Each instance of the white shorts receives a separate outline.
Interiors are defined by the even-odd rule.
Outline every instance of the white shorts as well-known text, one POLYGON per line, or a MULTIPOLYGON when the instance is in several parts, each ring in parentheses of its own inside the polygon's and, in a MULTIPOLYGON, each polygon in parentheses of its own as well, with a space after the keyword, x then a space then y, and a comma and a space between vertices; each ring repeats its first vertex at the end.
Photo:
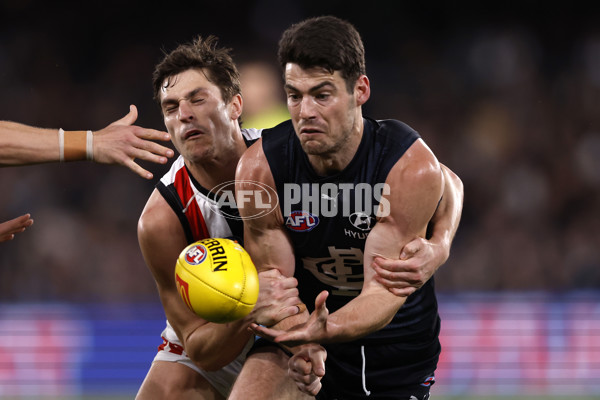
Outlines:
POLYGON ((157 355, 155 356, 154 361, 163 361, 180 363, 192 369, 201 375, 212 385, 226 398, 231 390, 236 378, 239 374, 248 352, 254 342, 252 337, 239 356, 233 361, 218 371, 206 371, 201 369, 192 361, 184 350, 182 345, 174 330, 167 320, 167 324, 161 335, 163 340, 163 344, 159 346, 157 355))

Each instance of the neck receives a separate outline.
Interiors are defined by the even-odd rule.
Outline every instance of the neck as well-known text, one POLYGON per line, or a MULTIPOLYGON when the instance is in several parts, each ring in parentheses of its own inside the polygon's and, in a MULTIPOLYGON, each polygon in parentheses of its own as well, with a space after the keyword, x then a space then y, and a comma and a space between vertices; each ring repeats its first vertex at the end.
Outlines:
POLYGON ((197 182, 205 188, 209 190, 223 183, 235 180, 235 174, 238 162, 241 156, 247 148, 243 139, 240 134, 240 140, 237 140, 233 149, 229 151, 221 151, 218 157, 209 157, 200 161, 193 162, 189 160, 185 161, 186 165, 197 182))

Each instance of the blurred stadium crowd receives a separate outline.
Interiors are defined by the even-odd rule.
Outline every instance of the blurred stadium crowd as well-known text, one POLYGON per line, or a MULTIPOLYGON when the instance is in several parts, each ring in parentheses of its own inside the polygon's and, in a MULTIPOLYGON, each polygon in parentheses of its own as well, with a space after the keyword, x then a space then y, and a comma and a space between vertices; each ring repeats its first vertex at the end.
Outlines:
MULTIPOLYGON (((240 63, 252 56, 274 61, 277 37, 288 24, 311 15, 334 13, 355 23, 365 40, 372 94, 364 113, 374 118, 397 118, 417 129, 441 161, 458 173, 465 185, 465 202, 462 220, 449 261, 437 273, 438 290, 445 292, 484 291, 565 291, 600 288, 600 27, 597 9, 576 9, 574 5, 548 5, 538 13, 534 2, 524 1, 521 10, 476 17, 460 8, 390 5, 353 10, 353 2, 334 1, 328 6, 311 2, 293 2, 280 12, 267 0, 234 3, 240 11, 230 16, 225 5, 191 6, 194 10, 155 10, 142 17, 133 6, 112 14, 100 6, 90 6, 90 19, 78 19, 76 8, 58 12, 46 3, 40 10, 32 1, 1 4, 14 17, 0 27, 0 118, 39 126, 69 129, 99 129, 126 114, 130 103, 138 105, 141 126, 163 129, 159 110, 152 100, 151 73, 163 52, 200 34, 217 34, 240 63), (42 15, 32 18, 33 9, 42 15)), ((155 181, 146 182, 125 169, 79 163, 0 169, 0 219, 4 221, 30 211, 36 223, 12 242, 0 243, 0 302, 52 300, 83 301, 152 301, 157 298, 154 283, 137 246, 136 223, 154 183, 169 166, 146 165, 155 173, 155 181)))

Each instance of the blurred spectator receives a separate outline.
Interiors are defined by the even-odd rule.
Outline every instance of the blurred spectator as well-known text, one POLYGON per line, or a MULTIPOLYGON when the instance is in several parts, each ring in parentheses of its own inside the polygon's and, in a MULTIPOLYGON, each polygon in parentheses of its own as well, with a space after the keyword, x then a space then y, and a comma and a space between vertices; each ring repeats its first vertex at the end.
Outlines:
POLYGON ((279 69, 265 61, 256 60, 258 61, 247 61, 239 64, 240 77, 243 97, 243 112, 242 117, 243 127, 248 128, 270 128, 290 118, 286 103, 284 98, 283 83, 279 69))

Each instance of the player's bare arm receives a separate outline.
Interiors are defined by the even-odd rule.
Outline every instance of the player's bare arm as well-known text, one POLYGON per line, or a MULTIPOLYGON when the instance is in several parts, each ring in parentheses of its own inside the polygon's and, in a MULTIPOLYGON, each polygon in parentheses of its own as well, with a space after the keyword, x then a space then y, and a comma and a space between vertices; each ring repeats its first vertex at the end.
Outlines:
MULTIPOLYGON (((264 215, 264 209, 259 209, 255 196, 252 201, 237 201, 240 213, 244 221, 244 246, 251 256, 259 272, 274 269, 278 270, 283 276, 293 277, 295 269, 295 260, 292 245, 284 229, 283 217, 279 206, 273 202, 274 198, 269 199, 265 196, 261 200, 260 205, 268 204, 272 207, 273 211, 264 215), (262 215, 256 219, 256 215, 262 215)), ((242 190, 254 190, 256 186, 249 182, 260 182, 268 187, 275 188, 275 184, 262 148, 262 140, 259 140, 244 153, 239 162, 236 172, 236 190, 238 194, 242 190)), ((305 320, 307 314, 303 313, 288 319, 284 323, 293 325, 299 321, 305 320)))
POLYGON ((390 193, 384 197, 389 205, 389 212, 379 216, 377 223, 367 238, 364 259, 364 284, 360 295, 329 316, 326 306, 327 292, 322 292, 315 301, 315 310, 310 316, 308 321, 286 332, 262 327, 255 327, 256 331, 263 336, 291 346, 312 342, 320 343, 341 342, 355 340, 378 330, 387 325, 404 302, 406 297, 396 296, 375 279, 375 271, 370 267, 374 257, 398 258, 404 245, 415 238, 425 236, 427 225, 434 213, 443 192, 443 178, 439 163, 429 149, 422 141, 418 139, 391 170, 386 181, 390 188, 390 193))
MULTIPOLYGON (((245 248, 250 254, 258 270, 277 269, 285 276, 293 276, 295 270, 293 249, 290 242, 285 234, 282 214, 274 198, 269 198, 265 195, 257 200, 253 195, 249 202, 242 198, 237 200, 240 215, 244 220, 244 226, 245 248), (259 204, 269 205, 273 211, 266 213, 259 208, 259 204)), ((255 190, 256 186, 251 182, 259 182, 266 186, 275 189, 275 184, 262 148, 262 138, 243 153, 236 170, 236 190, 238 194, 245 190, 255 190)), ((264 195, 261 191, 258 195, 264 195)))
MULTIPOLYGON (((240 214, 244 219, 244 246, 251 256, 259 274, 271 271, 291 278, 295 270, 293 249, 286 234, 281 228, 283 222, 279 206, 271 204, 276 207, 272 212, 259 218, 250 218, 257 215, 257 205, 252 202, 243 202, 237 201, 240 214)), ((307 398, 297 387, 295 381, 287 375, 288 357, 279 349, 273 347, 263 349, 251 355, 246 361, 244 367, 233 388, 229 398, 237 400, 252 398, 269 398, 303 399, 307 398), (266 375, 270 386, 262 385, 266 375)), ((249 181, 260 182, 271 187, 276 188, 262 148, 262 141, 260 140, 246 151, 239 162, 236 172, 236 192, 246 189, 254 189, 255 185, 248 185, 249 181)), ((272 326, 286 328, 289 321, 291 326, 307 319, 308 314, 304 309, 302 314, 292 315, 272 326)), ((315 348, 313 359, 300 367, 314 368, 312 364, 320 360, 319 366, 324 371, 324 352, 317 352, 315 348)), ((309 372, 303 381, 312 389, 320 387, 320 378, 309 372)), ((259 294, 259 303, 265 294, 262 285, 259 294)), ((262 204, 267 204, 267 198, 261 198, 262 204)), ((298 313, 297 307, 293 304, 292 311, 298 313)))
POLYGON ((441 164, 444 177, 444 193, 430 224, 431 235, 429 239, 418 237, 405 245, 399 259, 388 259, 380 257, 374 257, 373 267, 377 274, 376 279, 393 293, 398 296, 407 296, 413 293, 425 284, 437 270, 441 266, 447 261, 450 253, 450 248, 460 222, 463 204, 463 183, 455 173, 445 166, 441 164))
POLYGON ((167 158, 174 155, 173 150, 152 141, 155 140, 168 141, 170 137, 168 133, 152 129, 143 128, 132 124, 137 120, 137 108, 132 105, 128 114, 104 128, 93 132, 89 141, 85 131, 59 133, 59 129, 47 129, 34 127, 10 121, 0 121, 0 166, 11 166, 35 164, 61 161, 61 142, 63 149, 63 161, 90 160, 105 164, 115 164, 125 166, 142 177, 150 179, 154 176, 134 161, 137 159, 162 164, 167 163, 167 158))
POLYGON ((156 189, 150 197, 143 211, 138 224, 138 237, 141 250, 147 265, 155 279, 160 299, 163 305, 167 318, 183 344, 185 350, 193 361, 200 367, 207 370, 216 370, 227 364, 237 357, 247 343, 250 337, 247 328, 247 321, 241 320, 228 324, 217 324, 207 322, 188 309, 177 291, 174 276, 175 263, 180 253, 187 245, 184 232, 178 219, 174 212, 156 189))

